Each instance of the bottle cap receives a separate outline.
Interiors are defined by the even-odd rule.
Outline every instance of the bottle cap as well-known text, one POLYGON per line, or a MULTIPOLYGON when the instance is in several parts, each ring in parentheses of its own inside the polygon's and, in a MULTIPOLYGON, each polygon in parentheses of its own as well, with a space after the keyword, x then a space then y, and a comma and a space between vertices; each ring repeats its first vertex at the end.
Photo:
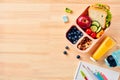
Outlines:
POLYGON ((108 66, 113 67, 117 66, 117 64, 113 56, 112 55, 108 56, 105 60, 105 61, 108 66))
POLYGON ((91 59, 94 63, 95 62, 97 61, 92 57, 90 57, 90 61, 91 59))

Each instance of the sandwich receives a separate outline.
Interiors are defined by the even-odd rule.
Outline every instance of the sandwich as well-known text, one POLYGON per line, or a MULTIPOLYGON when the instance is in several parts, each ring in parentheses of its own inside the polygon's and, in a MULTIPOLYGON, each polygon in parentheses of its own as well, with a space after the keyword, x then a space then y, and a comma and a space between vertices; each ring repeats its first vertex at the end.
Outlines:
POLYGON ((98 21, 101 27, 104 29, 108 27, 109 27, 111 19, 112 19, 112 15, 110 11, 110 7, 108 5, 102 4, 97 4, 99 3, 95 4, 94 4, 89 7, 88 12, 89 17, 93 20, 91 21, 98 21))

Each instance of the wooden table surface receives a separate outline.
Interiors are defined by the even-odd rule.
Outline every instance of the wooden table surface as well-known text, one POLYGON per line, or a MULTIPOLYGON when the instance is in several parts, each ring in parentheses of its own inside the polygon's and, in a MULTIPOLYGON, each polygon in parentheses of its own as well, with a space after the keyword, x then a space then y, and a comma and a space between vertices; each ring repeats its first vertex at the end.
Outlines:
MULTIPOLYGON (((75 49, 70 44, 66 39, 65 37, 65 33, 70 27, 71 23, 75 23, 76 18, 78 17, 87 6, 95 2, 98 2, 99 0, 18 0, 1 0, 0 3, 0 80, 73 80, 76 69, 79 62, 80 61, 84 61, 96 65, 120 72, 120 68, 119 67, 113 68, 108 68, 102 61, 97 63, 93 63, 89 58, 89 54, 82 54, 75 49), (62 21, 62 16, 65 15, 65 14, 69 16, 70 22, 66 24, 62 21), (72 9, 74 13, 72 14, 68 14, 64 12, 64 8, 68 7, 72 9), (64 56, 63 51, 64 51, 67 44, 70 48, 68 56, 64 56), (82 59, 77 61, 76 56, 77 54, 80 54, 82 59)), ((106 3, 110 5, 113 16, 112 23, 110 29, 107 33, 107 35, 111 36, 117 40, 118 44, 120 44, 120 19, 120 0, 101 0, 99 1, 103 3, 106 3)))

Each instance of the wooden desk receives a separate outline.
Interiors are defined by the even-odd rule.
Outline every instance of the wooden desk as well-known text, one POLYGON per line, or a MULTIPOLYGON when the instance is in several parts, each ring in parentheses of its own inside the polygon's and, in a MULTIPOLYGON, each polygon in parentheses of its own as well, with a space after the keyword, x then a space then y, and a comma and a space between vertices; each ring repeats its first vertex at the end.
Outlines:
MULTIPOLYGON (((0 4, 0 80, 73 80, 73 79, 79 60, 76 59, 76 54, 80 54, 82 58, 81 60, 84 61, 97 65, 108 68, 104 63, 102 62, 96 64, 90 61, 89 59, 89 55, 87 54, 82 54, 80 53, 69 44, 65 37, 65 33, 68 29, 70 24, 75 22, 76 19, 87 6, 92 3, 100 0, 58 0, 60 1, 54 0, 19 0, 21 1, 13 0, 2 0, 0 4), (64 10, 67 6, 68 7, 72 9, 74 13, 72 14, 67 14, 69 17, 70 21, 68 24, 64 24, 62 20, 62 16, 65 14, 64 10), (63 51, 64 51, 67 44, 70 48, 68 56, 64 56, 63 51)), ((120 15, 120 1, 118 0, 101 0, 101 2, 106 3, 110 5, 113 16, 111 27, 107 34, 117 39, 118 43, 119 45, 120 43, 120 36, 119 38, 120 30, 120 19, 119 21, 120 15)), ((109 68, 110 69, 120 72, 120 68, 109 68)))

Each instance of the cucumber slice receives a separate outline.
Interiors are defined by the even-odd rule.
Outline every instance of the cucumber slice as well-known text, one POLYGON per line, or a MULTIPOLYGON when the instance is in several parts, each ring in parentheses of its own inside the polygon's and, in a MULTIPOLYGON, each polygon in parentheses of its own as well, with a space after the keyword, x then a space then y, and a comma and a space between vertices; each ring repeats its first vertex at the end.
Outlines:
POLYGON ((102 27, 99 27, 96 32, 97 33, 101 31, 102 27))
POLYGON ((92 23, 93 27, 94 26, 100 27, 100 23, 99 22, 94 20, 92 23))
POLYGON ((91 26, 90 29, 94 32, 96 32, 98 28, 97 26, 91 26))

